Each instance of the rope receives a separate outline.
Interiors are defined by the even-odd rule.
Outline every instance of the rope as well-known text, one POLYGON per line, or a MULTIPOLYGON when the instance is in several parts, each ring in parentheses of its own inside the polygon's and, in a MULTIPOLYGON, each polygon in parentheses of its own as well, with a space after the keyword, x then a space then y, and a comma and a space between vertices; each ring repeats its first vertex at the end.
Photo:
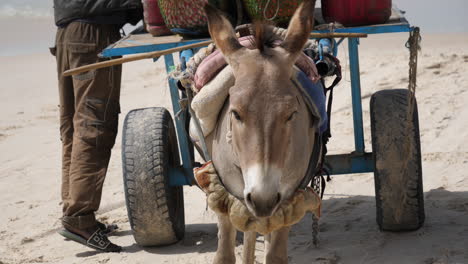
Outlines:
POLYGON ((182 68, 182 64, 179 64, 176 68, 176 70, 172 71, 169 75, 170 78, 180 81, 181 85, 185 88, 189 88, 193 90, 194 94, 199 92, 192 83, 197 69, 200 63, 207 57, 214 52, 216 48, 214 42, 205 48, 200 49, 186 64, 186 68, 184 71, 182 68))
POLYGON ((420 47, 420 43, 421 39, 420 35, 420 31, 418 27, 416 27, 410 32, 410 36, 406 45, 410 52, 409 67, 409 81, 408 88, 409 92, 407 97, 407 101, 408 109, 407 107, 406 125, 407 135, 404 140, 403 147, 405 148, 403 160, 404 164, 401 168, 407 168, 412 156, 414 143, 412 144, 411 136, 413 128, 413 119, 415 99, 415 95, 417 84, 417 66, 418 52, 421 48, 420 47))
POLYGON ((279 11, 280 5, 280 1, 278 0, 276 1, 277 5, 277 7, 275 13, 272 17, 268 18, 267 17, 266 12, 268 8, 268 7, 270 4, 271 0, 268 0, 263 11, 263 15, 264 19, 269 20, 267 21, 271 21, 274 20, 277 16, 279 11))
POLYGON ((413 105, 415 100, 415 96, 417 84, 417 71, 418 53, 421 49, 420 44, 421 38, 420 34, 420 30, 417 26, 411 33, 410 31, 410 36, 406 45, 410 52, 409 67, 409 83, 408 88, 409 92, 408 97, 408 109, 407 118, 408 122, 411 122, 413 113, 413 105))

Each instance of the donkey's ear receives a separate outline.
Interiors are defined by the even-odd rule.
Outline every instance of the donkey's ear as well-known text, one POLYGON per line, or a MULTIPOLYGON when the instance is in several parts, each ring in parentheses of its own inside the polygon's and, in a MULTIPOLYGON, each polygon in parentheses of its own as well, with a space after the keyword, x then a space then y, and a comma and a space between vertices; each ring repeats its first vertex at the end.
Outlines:
POLYGON ((230 56, 237 51, 243 48, 238 41, 234 29, 228 19, 217 9, 211 5, 207 3, 204 7, 205 12, 208 19, 209 32, 214 41, 216 45, 221 51, 225 57, 229 60, 230 56))
POLYGON ((299 7, 294 14, 289 24, 286 36, 284 41, 281 46, 285 49, 289 56, 289 59, 294 63, 301 52, 305 44, 309 37, 310 32, 313 28, 314 20, 314 12, 316 0, 305 0, 299 7))

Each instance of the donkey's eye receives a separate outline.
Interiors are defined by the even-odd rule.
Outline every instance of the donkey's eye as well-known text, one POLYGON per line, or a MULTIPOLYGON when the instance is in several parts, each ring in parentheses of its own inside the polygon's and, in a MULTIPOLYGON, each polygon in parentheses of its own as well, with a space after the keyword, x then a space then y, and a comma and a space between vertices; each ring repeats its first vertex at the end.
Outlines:
POLYGON ((232 110, 232 113, 236 120, 241 121, 241 118, 239 114, 234 110, 232 110))
POLYGON ((288 122, 292 120, 293 120, 297 113, 297 111, 295 111, 288 117, 287 122, 288 122))

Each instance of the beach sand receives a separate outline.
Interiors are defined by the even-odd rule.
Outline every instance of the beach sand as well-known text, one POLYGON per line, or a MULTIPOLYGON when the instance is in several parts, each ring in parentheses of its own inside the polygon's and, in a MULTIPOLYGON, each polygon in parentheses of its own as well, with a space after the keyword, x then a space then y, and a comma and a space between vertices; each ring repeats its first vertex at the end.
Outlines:
MULTIPOLYGON (((66 240, 56 233, 60 226, 61 207, 60 202, 60 151, 58 116, 58 92, 54 57, 45 52, 38 54, 0 57, 0 165, 0 263, 212 263, 217 242, 216 215, 206 210, 205 195, 197 187, 184 187, 186 224, 185 239, 174 245, 156 248, 143 248, 136 245, 130 230, 124 199, 121 163, 121 134, 118 135, 105 184, 101 207, 97 215, 99 219, 119 225, 120 230, 109 239, 125 248, 121 254, 100 253, 66 240)), ((379 231, 375 219, 374 183, 372 174, 360 174, 332 177, 326 188, 320 225, 320 247, 315 249, 311 242, 311 219, 310 214, 292 228, 289 243, 289 259, 291 263, 468 263, 468 106, 468 34, 423 35, 422 49, 419 59, 417 95, 421 136, 426 222, 422 228, 413 232, 395 233, 379 231)), ((363 109, 366 149, 371 152, 369 113, 369 97, 377 90, 408 87, 408 51, 404 46, 408 34, 390 34, 362 39, 360 48, 363 109)), ((161 60, 156 63, 146 60, 124 65, 122 88, 120 125, 130 109, 155 106, 171 107, 164 65, 161 60)), ((335 90, 332 123, 333 136, 329 145, 329 153, 349 153, 354 147, 349 71, 345 71, 343 81, 335 90)), ((338 51, 343 68, 347 68, 347 49, 343 47, 338 51)), ((263 261, 262 237, 256 251, 258 262, 263 261)), ((236 251, 239 264, 242 247, 240 239, 236 251)))

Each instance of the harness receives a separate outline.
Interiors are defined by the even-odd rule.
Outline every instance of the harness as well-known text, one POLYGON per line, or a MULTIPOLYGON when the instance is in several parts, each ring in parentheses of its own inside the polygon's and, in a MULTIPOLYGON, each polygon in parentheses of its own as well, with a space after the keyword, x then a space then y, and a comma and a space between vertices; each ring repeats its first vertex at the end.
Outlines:
POLYGON ((329 172, 324 168, 325 156, 327 152, 326 144, 327 144, 331 135, 330 125, 333 96, 333 88, 342 80, 340 61, 334 57, 329 57, 335 61, 336 67, 334 74, 336 77, 332 84, 328 87, 326 87, 323 79, 317 83, 312 83, 302 71, 298 70, 296 75, 292 79, 293 83, 302 93, 313 116, 320 118, 317 125, 318 129, 315 135, 314 146, 309 161, 308 168, 304 177, 298 187, 300 189, 304 189, 314 178, 318 177, 320 179, 312 181, 312 186, 317 193, 321 192, 319 197, 323 198, 323 195, 326 183, 325 184, 324 174, 327 174, 327 181, 331 180, 329 172), (329 92, 327 106, 325 106, 326 96, 327 92, 329 92))
POLYGON ((317 129, 314 136, 314 145, 308 163, 308 167, 306 173, 303 178, 298 187, 298 189, 305 189, 309 183, 321 168, 323 163, 323 155, 322 155, 324 148, 323 134, 327 131, 329 126, 328 117, 326 110, 325 102, 326 100, 324 91, 325 91, 323 83, 321 82, 314 83, 301 71, 298 69, 292 79, 292 81, 302 94, 311 113, 317 120, 314 125, 317 129))
POLYGON ((320 193, 320 197, 323 198, 325 187, 327 182, 331 180, 329 171, 324 168, 325 156, 327 152, 327 144, 331 135, 331 115, 333 96, 333 88, 341 81, 342 77, 341 67, 340 62, 336 57, 331 56, 330 58, 334 61, 336 67, 333 73, 336 77, 330 86, 326 87, 323 78, 321 81, 324 96, 329 93, 326 111, 327 123, 326 128, 319 137, 316 136, 316 140, 318 140, 319 144, 314 145, 314 149, 312 153, 310 162, 309 163, 309 167, 303 180, 300 185, 300 188, 304 188, 311 181, 311 186, 316 193, 320 193), (312 164, 316 164, 315 170, 312 169, 312 164), (324 174, 327 175, 327 180, 324 179, 324 174), (320 153, 318 154, 319 150, 315 148, 320 148, 320 153), (314 156, 318 155, 319 157, 314 156))

